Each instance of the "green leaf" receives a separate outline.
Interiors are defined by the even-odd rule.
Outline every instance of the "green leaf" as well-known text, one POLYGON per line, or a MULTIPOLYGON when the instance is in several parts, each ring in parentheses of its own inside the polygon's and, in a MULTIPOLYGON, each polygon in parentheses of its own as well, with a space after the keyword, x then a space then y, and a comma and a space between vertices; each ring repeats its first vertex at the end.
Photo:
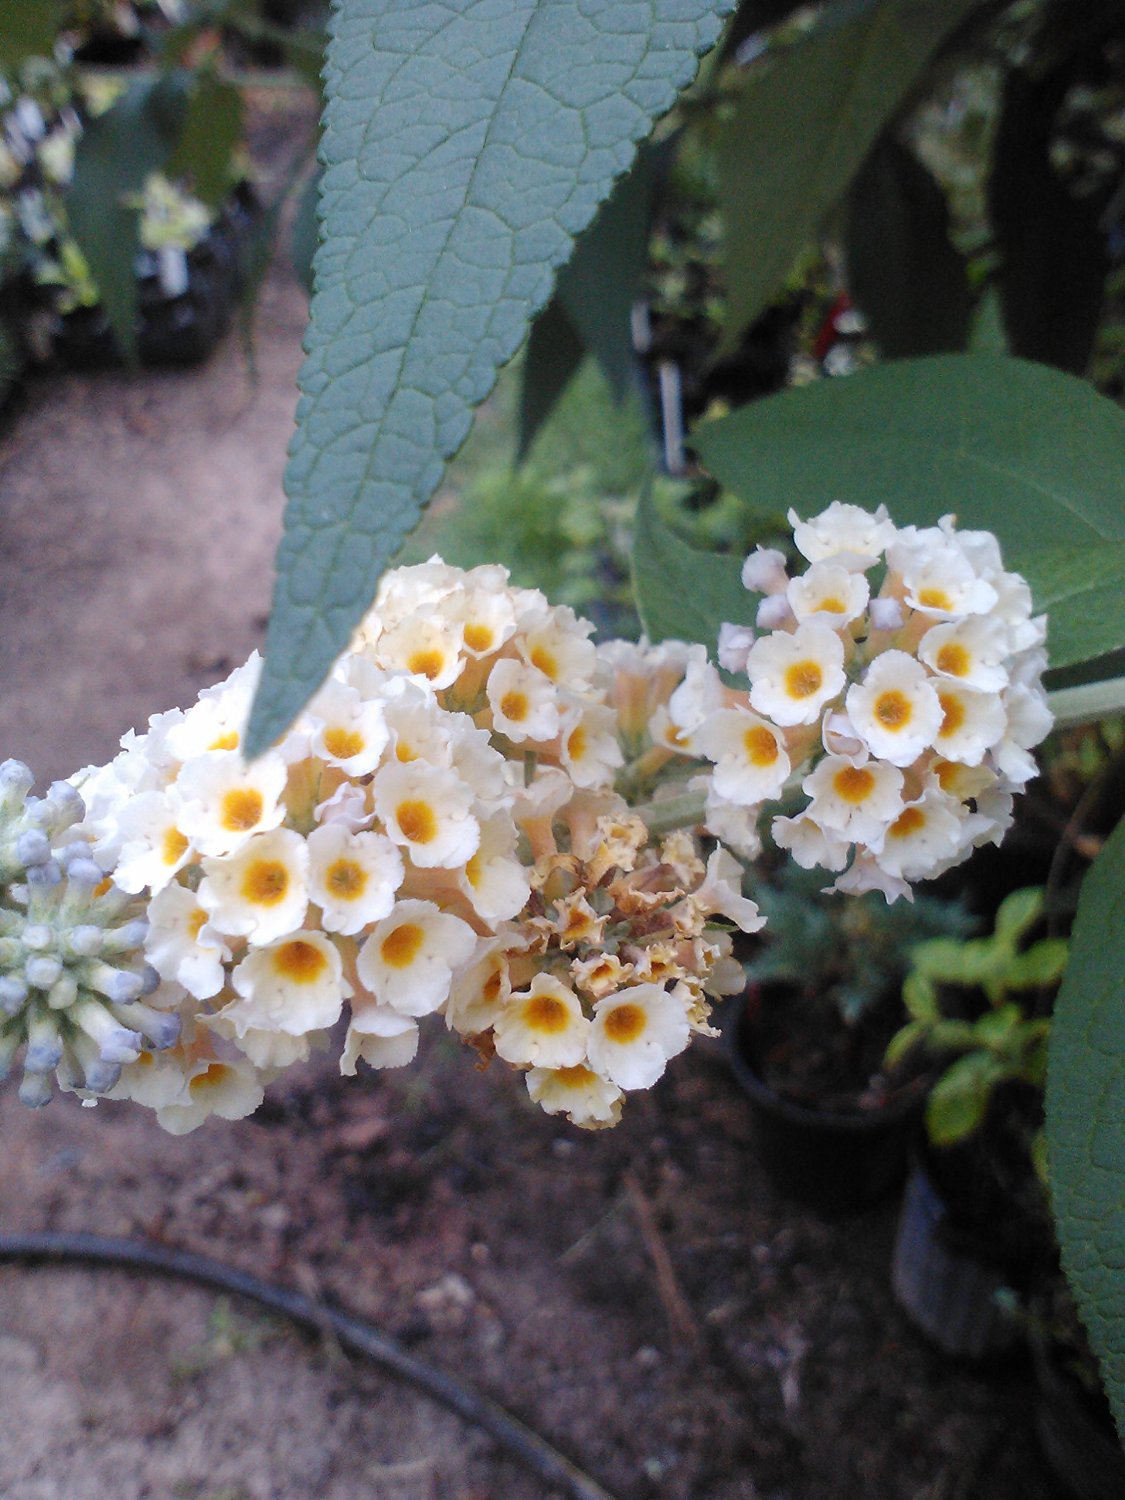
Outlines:
POLYGON ((1026 951, 1015 956, 1008 967, 1005 976, 1005 982, 1012 990, 1032 989, 1055 984, 1062 978, 1067 965, 1069 945, 1065 938, 1042 939, 1026 951))
POLYGON ((831 14, 809 39, 766 55, 746 72, 735 107, 722 129, 717 146, 720 195, 726 226, 726 279, 729 301, 726 346, 767 306, 803 245, 815 232, 825 214, 842 195, 882 129, 897 112, 933 53, 978 0, 882 0, 842 23, 831 14))
POLYGON ((1003 1004, 998 1010, 988 1012, 977 1021, 974 1027, 979 1042, 990 1049, 1001 1051, 1013 1038, 1013 1034, 1022 1026, 1023 1018, 1019 1005, 1013 1003, 1003 1004))
POLYGON ((996 974, 998 963, 1006 962, 1006 955, 997 953, 996 944, 985 938, 962 940, 940 937, 918 944, 912 949, 911 960, 915 971, 932 981, 969 987, 981 985, 996 974))
POLYGON ((136 357, 137 282, 134 263, 139 246, 138 212, 124 201, 140 193, 148 174, 163 169, 177 144, 186 114, 190 75, 181 70, 157 79, 133 82, 111 108, 89 122, 76 144, 73 179, 65 197, 69 226, 98 286, 101 301, 122 352, 131 363, 136 357))
POLYGON ((557 292, 532 324, 524 359, 518 427, 517 461, 521 462, 527 457, 538 433, 556 406, 585 357, 584 345, 557 292))
POLYGON ((58 0, 8 0, 7 4, 0 5, 0 70, 6 70, 16 66, 29 56, 50 56, 61 21, 61 5, 58 0))
POLYGON ((299 280, 311 297, 313 288, 313 262, 319 239, 319 230, 317 210, 321 174, 318 170, 310 176, 298 198, 292 224, 290 240, 290 259, 299 280))
POLYGON ((229 194, 233 181, 232 156, 243 135, 243 97, 237 86, 204 72, 192 78, 185 118, 177 145, 165 168, 171 177, 188 177, 194 195, 212 208, 218 208, 229 194))
POLYGON ((1032 928, 1044 911, 1045 899, 1043 887, 1026 887, 1013 892, 1000 903, 994 922, 995 939, 1010 951, 1014 950, 1020 941, 1032 928))
POLYGON ((908 974, 903 983, 902 998, 907 1011, 914 1020, 921 1022, 929 1022, 936 1021, 940 1015, 936 986, 931 977, 915 970, 908 974))
POLYGON ((900 1029, 891 1040, 887 1047, 884 1057, 884 1067, 889 1070, 897 1066, 915 1046, 925 1039, 927 1023, 921 1020, 912 1020, 900 1029))
POLYGON ((289 498, 264 669, 248 732, 248 751, 257 753, 285 728, 319 683, 371 602, 381 572, 417 521, 501 367, 523 342, 530 319, 549 297, 554 274, 651 127, 695 72, 698 54, 715 42, 728 0, 654 0, 636 8, 611 0, 466 0, 457 6, 403 5, 395 0, 337 0, 327 52, 321 207, 323 238, 316 255, 310 331, 286 486, 289 498))
POLYGON ((1121 986, 1125 967, 1125 821, 1117 826, 1083 883, 1071 944, 1071 959, 1054 1011, 1046 1096, 1046 1124, 1053 1205, 1064 1268, 1101 1365, 1103 1379, 1120 1433, 1125 1440, 1125 1005, 1121 986))
POLYGON ((1086 661, 1125 645, 1125 543, 1104 541, 1095 545, 1065 543, 1028 552, 1014 551, 1008 564, 1024 575, 1031 586, 1037 609, 1049 613, 1050 635, 1050 661, 1053 669, 1086 661))
POLYGON ((637 508, 632 558, 633 589, 639 615, 646 633, 653 644, 668 639, 705 643, 714 648, 722 622, 750 624, 754 615, 754 597, 742 585, 740 559, 693 550, 665 525, 655 510, 650 488, 643 493, 637 508))
POLYGON ((1064 660, 1079 647, 1093 658, 1120 646, 1120 606, 1097 616, 1087 610, 1087 593, 1075 587, 1075 556, 1055 549, 1096 549, 1106 542, 1125 543, 1125 507, 1121 502, 1121 476, 1125 469, 1125 413, 1083 382, 1042 366, 996 356, 944 355, 889 364, 842 379, 823 381, 759 401, 697 429, 692 440, 708 470, 760 517, 794 506, 802 515, 814 514, 835 498, 871 509, 884 502, 896 523, 933 524, 942 513, 955 513, 961 525, 994 530, 1009 557, 1044 555, 1038 576, 1051 601, 1051 628, 1061 637, 1064 660))
POLYGON ((574 254, 558 275, 558 296, 586 349, 597 357, 618 403, 622 400, 632 375, 635 361, 631 335, 631 312, 639 292, 646 257, 656 174, 656 150, 643 142, 631 169, 618 183, 588 230, 579 239, 574 254))
POLYGON ((993 1088, 1010 1071, 999 1060, 984 1052, 974 1052, 957 1059, 935 1084, 927 1101, 926 1124, 931 1141, 938 1146, 952 1145, 968 1136, 981 1125, 986 1113, 993 1088))
POLYGON ((887 133, 877 142, 856 178, 849 198, 845 240, 848 285, 884 358, 899 358, 964 349, 969 336, 972 304, 965 259, 950 242, 948 209, 944 193, 933 176, 909 149, 887 133))

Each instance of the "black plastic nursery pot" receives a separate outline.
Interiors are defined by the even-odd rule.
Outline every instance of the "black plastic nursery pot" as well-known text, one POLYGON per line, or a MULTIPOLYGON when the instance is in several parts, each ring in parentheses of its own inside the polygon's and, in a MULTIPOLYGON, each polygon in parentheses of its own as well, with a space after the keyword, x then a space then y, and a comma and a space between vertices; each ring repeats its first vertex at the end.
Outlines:
POLYGON ((877 1107, 846 1112, 816 1108, 784 1097, 766 1083, 754 1065, 752 1044, 747 1034, 745 997, 738 997, 722 1030, 730 1067, 749 1100, 758 1151, 775 1190, 825 1216, 836 1217, 860 1212, 875 1206, 900 1185, 906 1173, 911 1148, 920 1126, 926 1092, 926 1080, 917 1077, 877 1107))
POLYGON ((1125 1494, 1125 1449, 1118 1440, 1104 1398, 1097 1402, 1067 1374, 1054 1347, 1044 1339, 1034 1339, 1031 1345, 1036 1384, 1035 1425, 1040 1447, 1066 1494, 1077 1500, 1120 1500, 1125 1494))
POLYGON ((989 1256, 984 1231, 974 1238, 957 1226, 947 1204, 919 1159, 912 1166, 902 1203, 892 1263, 892 1287, 897 1301, 919 1329, 946 1354, 974 1360, 1004 1353, 1017 1342, 1017 1325, 1005 1311, 1000 1295, 1011 1285, 1004 1265, 993 1255, 989 1256))

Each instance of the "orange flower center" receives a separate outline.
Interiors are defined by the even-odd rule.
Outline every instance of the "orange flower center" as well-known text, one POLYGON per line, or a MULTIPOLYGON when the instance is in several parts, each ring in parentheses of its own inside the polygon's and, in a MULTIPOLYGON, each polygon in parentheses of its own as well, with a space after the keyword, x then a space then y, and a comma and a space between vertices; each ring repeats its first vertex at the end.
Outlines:
POLYGON ((896 689, 891 689, 879 695, 874 704, 874 715, 884 728, 896 731, 908 724, 912 716, 911 704, 905 694, 896 689))
POLYGON ((400 969, 408 968, 416 959, 424 941, 424 930, 416 924, 404 923, 393 930, 383 939, 380 949, 381 958, 389 967, 400 969))
POLYGON ((616 1006, 607 1013, 605 1021, 605 1032, 608 1039, 614 1043, 627 1044, 637 1039, 645 1031, 646 1021, 646 1014, 642 1006, 631 1002, 626 1002, 616 1006))
POLYGON ((420 800, 406 800, 396 808, 396 819, 403 835, 410 843, 425 844, 432 842, 437 835, 438 829, 437 820, 429 804, 420 800))
POLYGON ((936 587, 927 587, 920 590, 917 596, 919 605, 924 608, 935 609, 950 612, 954 609, 953 603, 946 591, 936 587))
POLYGON ((823 682, 823 671, 817 662, 809 660, 792 664, 785 672, 785 687, 789 696, 795 699, 802 699, 815 695, 820 689, 823 682))
POLYGON ((162 844, 162 856, 164 863, 170 866, 176 864, 187 850, 188 846, 188 840, 176 827, 170 827, 165 832, 162 844))
POLYGON ((294 939, 281 945, 273 954, 273 967, 278 974, 297 984, 307 984, 315 982, 328 967, 329 961, 321 949, 312 943, 302 939, 294 939))
POLYGON ((816 607, 817 611, 824 612, 841 614, 846 611, 846 604, 836 596, 829 596, 822 599, 816 607))
POLYGON ((362 895, 367 883, 367 874, 356 861, 342 857, 328 867, 325 877, 325 885, 334 897, 345 900, 353 900, 362 895))
POLYGON ((463 632, 464 643, 469 650, 479 653, 484 653, 492 649, 496 635, 490 626, 477 622, 471 622, 465 625, 463 632))
POLYGON ((965 677, 971 669, 971 659, 969 653, 964 646, 957 642, 947 642, 939 651, 936 661, 938 670, 944 674, 956 677, 965 677))
POLYGON ((552 1035, 565 1031, 570 1021, 570 1013, 566 1005, 557 997, 549 994, 541 994, 533 997, 524 1005, 523 1014, 525 1022, 530 1029, 552 1035))
POLYGON ((755 725, 748 729, 743 736, 743 743, 748 758, 752 765, 761 768, 772 766, 778 760, 779 750, 775 736, 765 726, 755 725))
POLYGON ((943 720, 939 732, 939 737, 952 735, 965 724, 966 712, 962 700, 949 693, 939 693, 939 701, 943 711, 943 720))
POLYGON ((264 801, 260 792, 253 788, 236 788, 227 792, 223 798, 220 819, 221 826, 229 831, 236 832, 248 831, 256 826, 261 819, 264 808, 264 801))
POLYGON ((847 766, 836 773, 833 779, 833 785, 836 792, 843 800, 854 805, 862 803, 870 794, 875 786, 875 775, 865 767, 857 767, 847 766))
POLYGON ((528 716, 530 709, 530 703, 526 694, 520 691, 512 690, 505 694, 501 700, 500 708, 503 715, 510 723, 522 723, 528 716))
POLYGON ((553 681, 557 679, 559 669, 556 657, 541 645, 537 645, 530 653, 530 661, 536 668, 553 681))
POLYGON ((242 882, 241 893, 246 900, 256 905, 275 906, 283 900, 289 886, 289 872, 284 864, 277 860, 257 859, 247 867, 242 882))
POLYGON ((239 734, 235 731, 228 731, 219 735, 207 748, 212 751, 223 750, 232 750, 237 748, 239 744, 239 734))
POLYGON ((567 740, 567 751, 570 758, 577 761, 585 754, 587 747, 587 735, 583 725, 578 725, 572 731, 567 740))
POLYGON ((423 676, 431 680, 437 677, 442 672, 445 662, 442 653, 434 649, 422 649, 413 653, 408 659, 407 664, 408 671, 414 674, 423 676))
POLYGON ((360 753, 365 748, 365 739, 359 731, 337 727, 333 727, 326 730, 323 736, 323 742, 327 753, 335 759, 347 760, 360 753))
POLYGON ((925 826, 926 820, 925 815, 916 807, 907 807, 891 825, 888 831, 890 836, 901 838, 908 836, 925 826))

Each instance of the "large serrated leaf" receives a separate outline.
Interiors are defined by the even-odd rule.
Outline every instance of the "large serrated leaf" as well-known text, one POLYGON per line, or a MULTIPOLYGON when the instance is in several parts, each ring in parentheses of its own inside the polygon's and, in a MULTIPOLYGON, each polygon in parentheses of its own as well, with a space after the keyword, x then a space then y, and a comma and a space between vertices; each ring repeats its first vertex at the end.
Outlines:
POLYGON ((1084 881, 1071 943, 1070 960, 1054 1013, 1046 1095, 1046 1123, 1053 1206, 1064 1266, 1097 1357, 1119 1432, 1125 1441, 1125 987, 1125 822, 1119 824, 1084 881))
POLYGON ((819 512, 834 498, 872 508, 884 502, 897 523, 933 524, 943 513, 954 513, 962 525, 994 530, 1010 558, 1027 558, 1062 645, 1059 664, 1106 654, 1122 646, 1120 607, 1092 613, 1089 595, 1110 579, 1114 549, 1080 587, 1074 569, 1063 565, 1070 553, 1125 541, 1125 508, 1121 500, 1121 476, 1125 471, 1125 413, 1083 382, 1040 365, 999 356, 945 355, 890 364, 843 379, 823 381, 755 403, 696 430, 692 441, 708 470, 759 515, 772 515, 792 505, 803 515, 819 512), (1042 568, 1031 561, 1042 552, 1042 568))
POLYGON ((380 573, 416 521, 469 428, 472 413, 523 340, 530 319, 549 297, 554 274, 651 127, 694 73, 698 55, 715 41, 728 0, 465 0, 457 6, 388 0, 337 0, 326 60, 320 248, 295 435, 286 480, 289 499, 263 677, 254 708, 247 746, 256 753, 287 725, 322 678, 371 600, 380 573))
POLYGON ((647 636, 655 643, 669 639, 706 643, 713 653, 721 623, 750 624, 754 617, 754 598, 741 585, 739 559, 698 551, 684 542, 662 522, 652 502, 651 491, 644 492, 638 504, 632 556, 634 598, 647 636))
POLYGON ((978 0, 878 0, 842 22, 828 10, 822 27, 808 39, 763 58, 748 70, 733 112, 723 127, 718 146, 720 193, 726 227, 725 261, 729 308, 726 345, 763 310, 826 213, 842 195, 883 127, 893 118, 934 51, 971 10, 978 0))

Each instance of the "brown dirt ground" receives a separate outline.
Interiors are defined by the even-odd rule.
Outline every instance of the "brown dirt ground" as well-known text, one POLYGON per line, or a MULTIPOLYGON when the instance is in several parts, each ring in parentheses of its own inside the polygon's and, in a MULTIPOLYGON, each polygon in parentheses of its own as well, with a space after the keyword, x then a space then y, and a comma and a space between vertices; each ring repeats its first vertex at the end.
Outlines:
MULTIPOLYGON (((1033 1446, 1028 1373, 1021 1363, 969 1371, 931 1350, 892 1303, 887 1282, 895 1205, 832 1225, 779 1201, 761 1174, 746 1108, 713 1042, 695 1046, 653 1093, 632 1100, 621 1128, 598 1136, 573 1131, 531 1109, 516 1078, 494 1069, 484 1077, 449 1039, 432 1033, 420 1062, 407 1072, 342 1083, 325 1060, 283 1080, 254 1121, 173 1140, 139 1111, 61 1101, 35 1114, 0 1096, 0 1224, 6 1229, 87 1229, 152 1237, 330 1297, 395 1333, 417 1353, 476 1383, 546 1435, 624 1500, 1047 1500, 1056 1493, 1033 1446), (657 1266, 662 1249, 688 1310, 688 1332, 678 1331, 657 1266)), ((201 371, 65 376, 37 383, 0 442, 0 755, 22 756, 47 780, 112 754, 121 730, 194 695, 260 643, 268 599, 305 304, 296 284, 279 268, 265 284, 255 385, 233 335, 201 371)), ((0 1496, 17 1500, 543 1500, 542 1487, 454 1417, 405 1387, 245 1307, 175 1283, 137 1281, 117 1273, 1 1268, 0 1273, 0 1496)))

